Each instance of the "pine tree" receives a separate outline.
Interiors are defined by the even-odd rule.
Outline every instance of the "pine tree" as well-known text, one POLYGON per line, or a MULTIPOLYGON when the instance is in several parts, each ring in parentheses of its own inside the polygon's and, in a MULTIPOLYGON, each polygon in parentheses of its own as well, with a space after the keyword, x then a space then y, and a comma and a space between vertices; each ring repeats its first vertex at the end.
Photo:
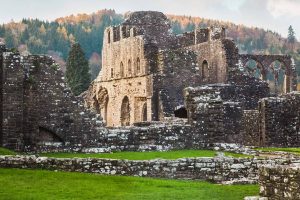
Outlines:
POLYGON ((288 42, 292 44, 294 44, 296 41, 295 33, 293 27, 290 25, 288 29, 288 42))
POLYGON ((81 47, 78 43, 76 43, 72 45, 67 61, 66 70, 66 78, 69 85, 72 91, 75 95, 78 95, 88 89, 90 82, 91 77, 89 71, 89 64, 81 47))

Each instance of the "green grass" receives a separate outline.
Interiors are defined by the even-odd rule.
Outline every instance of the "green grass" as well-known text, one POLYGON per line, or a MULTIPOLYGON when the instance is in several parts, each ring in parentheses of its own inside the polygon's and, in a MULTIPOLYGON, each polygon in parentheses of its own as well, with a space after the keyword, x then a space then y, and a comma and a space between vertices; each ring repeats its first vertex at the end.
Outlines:
POLYGON ((0 169, 0 199, 19 200, 37 200, 44 199, 42 200, 54 199, 65 200, 69 199, 76 200, 80 199, 89 200, 99 199, 104 200, 192 200, 196 199, 203 200, 240 200, 247 196, 253 196, 258 195, 259 191, 258 185, 218 185, 206 182, 194 181, 167 180, 161 179, 146 178, 97 175, 71 172, 54 172, 42 170, 0 169))
POLYGON ((300 154, 300 148, 281 148, 271 147, 268 147, 264 148, 255 148, 255 150, 261 150, 267 152, 272 152, 279 151, 293 153, 300 154))
POLYGON ((12 151, 5 148, 0 147, 0 155, 16 155, 16 153, 12 151))
MULTIPOLYGON (((127 152, 105 153, 93 153, 89 154, 83 153, 49 153, 41 154, 41 156, 53 157, 60 158, 72 158, 76 157, 81 158, 104 158, 117 159, 138 160, 147 160, 160 158, 163 159, 174 159, 190 157, 212 157, 216 156, 216 151, 210 150, 172 150, 174 151, 158 152, 159 151, 151 152, 127 152)), ((249 156, 241 154, 230 153, 226 152, 225 154, 226 156, 239 157, 249 157, 249 156)))

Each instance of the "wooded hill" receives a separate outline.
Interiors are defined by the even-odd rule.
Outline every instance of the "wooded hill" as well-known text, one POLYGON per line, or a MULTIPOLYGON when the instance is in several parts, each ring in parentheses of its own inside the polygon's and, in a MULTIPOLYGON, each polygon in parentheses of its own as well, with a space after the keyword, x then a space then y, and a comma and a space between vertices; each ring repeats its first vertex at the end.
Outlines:
MULTIPOLYGON (((120 24, 128 14, 121 15, 112 10, 104 9, 91 14, 85 14, 73 15, 59 18, 54 21, 49 22, 36 19, 24 19, 20 22, 11 22, 6 24, 0 25, 0 41, 4 40, 8 48, 12 48, 17 47, 19 51, 23 53, 42 54, 49 54, 63 66, 65 66, 65 62, 72 42, 79 42, 90 62, 92 78, 96 77, 101 66, 101 55, 103 35, 104 31, 107 26, 120 24)), ((167 15, 171 21, 173 32, 177 34, 193 30, 197 27, 222 26, 227 29, 227 36, 235 40, 239 48, 241 53, 272 54, 292 54, 296 62, 297 66, 300 66, 300 43, 296 41, 292 43, 285 37, 283 37, 277 33, 272 31, 254 27, 247 27, 243 25, 239 25, 229 22, 207 19, 198 17, 167 15)), ((298 72, 300 75, 300 70, 298 67, 298 72)), ((286 25, 288 30, 289 24, 286 25)))

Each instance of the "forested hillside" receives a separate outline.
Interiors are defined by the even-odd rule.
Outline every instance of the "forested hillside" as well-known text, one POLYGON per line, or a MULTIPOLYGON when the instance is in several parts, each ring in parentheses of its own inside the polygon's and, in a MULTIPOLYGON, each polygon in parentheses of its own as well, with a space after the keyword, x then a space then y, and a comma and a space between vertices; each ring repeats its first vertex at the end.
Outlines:
MULTIPOLYGON (((17 47, 19 51, 23 53, 42 54, 50 54, 63 66, 65 66, 65 61, 72 43, 77 42, 80 44, 89 60, 92 74, 92 78, 95 78, 101 66, 101 53, 103 34, 105 27, 118 24, 122 22, 128 13, 124 15, 118 14, 113 10, 102 10, 91 14, 82 14, 59 18, 53 22, 41 21, 37 19, 25 19, 20 22, 13 22, 0 25, 0 41, 4 40, 6 44, 9 48, 17 47)), ((241 53, 247 53, 284 54, 288 53, 293 55, 296 60, 297 66, 300 66, 300 44, 296 41, 291 42, 287 38, 287 36, 283 37, 276 33, 271 31, 252 27, 247 27, 243 25, 238 25, 228 22, 207 19, 196 17, 169 15, 168 16, 171 21, 173 32, 177 34, 188 31, 192 31, 196 27, 219 26, 224 26, 227 30, 227 36, 235 40, 239 48, 241 53)), ((286 25, 288 30, 289 24, 286 25)))

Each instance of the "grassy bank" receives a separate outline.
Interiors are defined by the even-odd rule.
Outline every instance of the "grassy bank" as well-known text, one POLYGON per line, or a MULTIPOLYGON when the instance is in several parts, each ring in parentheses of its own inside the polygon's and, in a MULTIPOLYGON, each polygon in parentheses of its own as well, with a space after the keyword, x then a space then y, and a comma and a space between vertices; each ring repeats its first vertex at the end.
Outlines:
POLYGON ((16 153, 12 151, 5 148, 0 147, 0 155, 16 155, 16 153))
MULTIPOLYGON (((60 158, 72 158, 76 157, 81 158, 89 158, 87 157, 96 158, 103 158, 118 159, 139 160, 147 160, 160 158, 163 159, 174 159, 190 157, 213 157, 217 155, 217 152, 212 150, 172 150, 174 151, 157 152, 159 151, 149 152, 127 152, 105 153, 97 153, 99 154, 93 153, 89 154, 81 153, 49 153, 41 154, 41 156, 53 157, 60 158)), ((225 152, 224 154, 227 156, 238 157, 247 157, 247 155, 225 152)))
POLYGON ((148 200, 189 200, 193 199, 206 200, 238 200, 242 199, 246 196, 258 195, 259 191, 258 185, 220 185, 212 184, 207 182, 193 181, 165 180, 148 178, 109 176, 89 174, 64 172, 55 172, 40 170, 0 169, 0 199, 21 200, 25 200, 29 199, 33 200, 62 199, 69 199, 76 200, 82 199, 86 200, 90 199, 113 200, 141 200, 139 199, 148 200))

